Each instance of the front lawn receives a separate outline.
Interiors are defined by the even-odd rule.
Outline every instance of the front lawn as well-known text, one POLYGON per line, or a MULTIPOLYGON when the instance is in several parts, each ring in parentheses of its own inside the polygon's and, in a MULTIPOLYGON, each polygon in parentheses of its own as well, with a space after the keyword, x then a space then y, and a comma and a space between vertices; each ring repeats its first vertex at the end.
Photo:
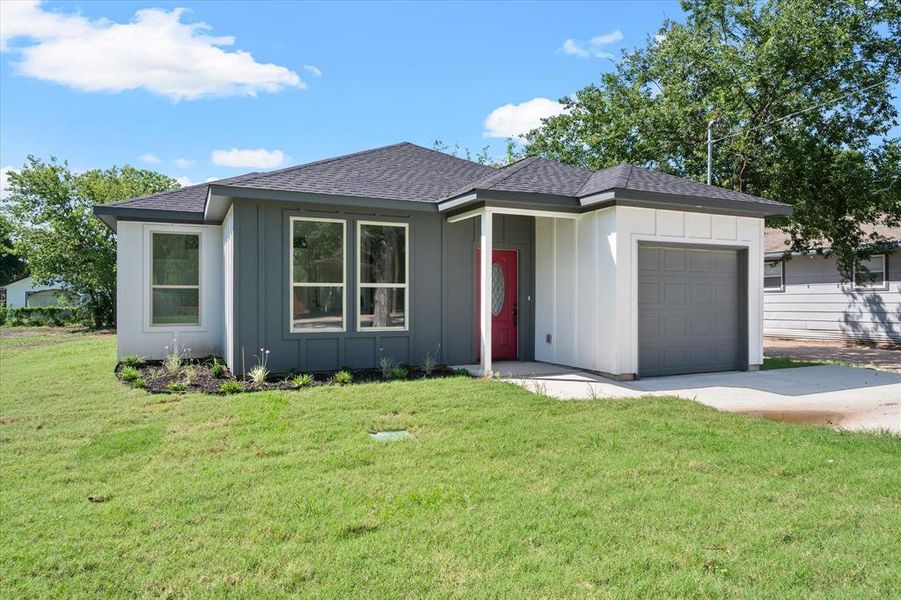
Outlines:
POLYGON ((50 341, 0 342, 0 597, 338 596, 531 596, 886 596, 896 593, 901 561, 901 439, 772 422, 722 413, 678 399, 563 402, 533 395, 508 384, 459 378, 229 395, 154 395, 124 387, 114 376, 114 337, 70 335, 50 341), (406 429, 416 437, 392 443, 371 440, 368 431, 406 429))

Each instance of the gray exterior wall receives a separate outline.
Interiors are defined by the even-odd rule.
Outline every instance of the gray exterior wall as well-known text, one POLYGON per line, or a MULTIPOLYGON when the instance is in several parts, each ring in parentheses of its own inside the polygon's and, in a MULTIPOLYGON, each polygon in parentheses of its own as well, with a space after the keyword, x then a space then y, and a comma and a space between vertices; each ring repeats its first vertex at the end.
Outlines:
MULTIPOLYGON (((476 340, 474 258, 479 232, 477 219, 449 225, 439 213, 351 208, 239 199, 234 202, 234 320, 235 371, 240 373, 243 364, 248 370, 261 346, 270 350, 269 368, 278 374, 294 369, 306 372, 333 370, 342 367, 373 368, 384 354, 401 363, 420 364, 425 355, 440 349, 439 362, 449 364, 476 362, 476 340), (289 225, 291 216, 340 218, 347 220, 347 279, 344 298, 347 306, 346 333, 291 333, 289 325, 289 225), (374 220, 409 222, 409 331, 357 332, 356 313, 357 291, 356 220, 374 220)), ((533 245, 534 225, 532 217, 495 217, 495 247, 520 250, 520 350, 522 359, 531 358, 534 287, 533 245)))
POLYGON ((796 256, 785 262, 784 279, 784 291, 764 291, 764 335, 793 338, 844 339, 864 341, 886 341, 901 342, 901 251, 887 254, 888 290, 854 290, 851 282, 842 282, 834 257, 810 256, 796 256))

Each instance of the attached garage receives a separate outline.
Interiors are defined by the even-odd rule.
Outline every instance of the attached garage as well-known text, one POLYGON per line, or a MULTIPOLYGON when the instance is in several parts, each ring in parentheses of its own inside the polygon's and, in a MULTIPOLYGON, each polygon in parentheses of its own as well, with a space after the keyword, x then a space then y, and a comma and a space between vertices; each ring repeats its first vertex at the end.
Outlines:
POLYGON ((747 309, 741 299, 746 297, 740 282, 745 281, 747 253, 740 250, 673 245, 640 244, 638 259, 638 292, 639 358, 638 373, 640 377, 747 369, 746 339, 741 333, 747 331, 747 309))

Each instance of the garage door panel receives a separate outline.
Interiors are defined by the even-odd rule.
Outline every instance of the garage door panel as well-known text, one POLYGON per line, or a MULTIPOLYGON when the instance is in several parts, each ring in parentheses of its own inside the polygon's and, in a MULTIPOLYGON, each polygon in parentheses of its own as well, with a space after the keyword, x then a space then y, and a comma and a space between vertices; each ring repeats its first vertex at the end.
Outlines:
POLYGON ((737 368, 739 339, 738 276, 738 252, 674 247, 639 247, 639 252, 638 310, 639 314, 639 375, 646 376, 729 370, 737 368))

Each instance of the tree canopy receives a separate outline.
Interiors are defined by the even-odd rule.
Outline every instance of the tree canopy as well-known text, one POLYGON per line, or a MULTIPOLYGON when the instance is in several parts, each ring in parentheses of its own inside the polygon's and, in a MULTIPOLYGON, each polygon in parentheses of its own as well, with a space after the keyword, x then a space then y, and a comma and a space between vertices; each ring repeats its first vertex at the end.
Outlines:
POLYGON ((177 181, 159 173, 127 166, 73 173, 67 163, 52 158, 46 161, 30 156, 22 169, 9 173, 9 189, 11 193, 5 208, 12 224, 14 249, 27 261, 29 271, 36 283, 64 282, 73 291, 86 296, 95 326, 112 325, 115 319, 116 252, 114 234, 92 213, 95 205, 156 193, 178 188, 177 181))
POLYGON ((706 133, 708 121, 714 120, 713 184, 793 204, 794 216, 774 222, 792 234, 792 251, 826 246, 837 254, 841 271, 847 276, 866 245, 884 241, 866 236, 861 226, 870 222, 898 225, 901 218, 901 142, 887 135, 898 122, 898 109, 891 91, 901 73, 901 3, 897 0, 826 2, 814 0, 682 0, 685 22, 667 21, 643 47, 625 53, 614 71, 562 101, 567 109, 527 135, 526 152, 593 169, 603 168, 627 162, 706 182, 706 133))

